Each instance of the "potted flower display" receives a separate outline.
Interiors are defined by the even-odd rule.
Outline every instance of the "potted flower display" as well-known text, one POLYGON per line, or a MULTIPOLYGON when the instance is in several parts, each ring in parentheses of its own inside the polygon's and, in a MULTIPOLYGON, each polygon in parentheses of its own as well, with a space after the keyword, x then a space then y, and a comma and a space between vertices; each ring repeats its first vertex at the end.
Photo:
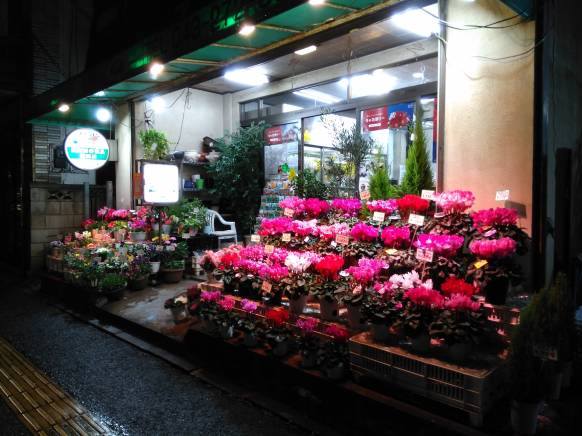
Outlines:
POLYGON ((216 268, 220 265, 220 257, 214 251, 210 250, 206 250, 199 260, 199 264, 201 268, 205 271, 207 278, 207 282, 215 282, 215 277, 213 273, 216 268))
POLYGON ((323 320, 333 320, 337 318, 339 309, 338 301, 341 294, 345 292, 345 283, 341 281, 339 273, 344 263, 343 257, 339 255, 331 254, 323 257, 314 267, 319 274, 319 281, 313 284, 314 293, 319 300, 320 306, 320 315, 323 320))
MULTIPOLYGON (((243 343, 246 347, 253 348, 258 346, 260 336, 264 333, 265 327, 262 322, 259 321, 251 316, 247 316, 238 318, 237 329, 243 332, 244 336, 243 339, 243 343)), ((258 304, 251 300, 243 299, 240 306, 242 310, 250 314, 254 313, 258 308, 258 304)))
POLYGON ((103 277, 100 283, 100 287, 101 293, 105 295, 109 300, 120 300, 127 285, 125 278, 121 274, 107 273, 103 277))
POLYGON ((148 286, 149 277, 152 272, 152 266, 148 257, 141 255, 137 255, 130 260, 127 273, 128 279, 128 286, 130 290, 137 291, 144 289, 148 286))
POLYGON ((326 342, 323 346, 323 352, 321 366, 322 370, 327 377, 332 380, 341 380, 345 375, 349 366, 349 357, 347 343, 349 337, 349 333, 345 328, 335 325, 330 325, 325 329, 324 333, 331 337, 331 341, 326 342))
POLYGON ((218 332, 223 339, 228 339, 233 337, 234 333, 234 328, 237 323, 238 318, 233 311, 237 300, 230 296, 223 296, 217 303, 219 307, 219 310, 217 314, 216 321, 218 329, 218 332))
POLYGON ((184 242, 176 243, 171 239, 164 242, 164 249, 162 257, 162 262, 161 271, 163 275, 163 278, 166 283, 177 283, 182 279, 185 268, 185 262, 184 260, 187 256, 188 251, 187 246, 184 242))
POLYGON ((444 302, 444 298, 439 292, 428 287, 423 287, 412 288, 405 292, 404 297, 406 304, 402 320, 404 332, 410 340, 412 350, 418 353, 427 353, 430 348, 430 341, 429 330, 430 326, 435 319, 444 302))
POLYGON ((162 255, 164 248, 161 244, 152 243, 149 247, 148 255, 149 257, 149 261, 151 269, 151 274, 153 275, 158 273, 160 269, 161 263, 162 255))
POLYGON ((126 238, 128 227, 128 222, 123 220, 117 220, 107 223, 107 227, 109 231, 113 232, 113 236, 116 242, 123 242, 126 238))
POLYGON ((145 241, 147 237, 148 225, 146 221, 139 218, 133 218, 129 223, 130 234, 132 241, 137 242, 145 241))
POLYGON ((280 357, 287 355, 289 351, 291 340, 291 334, 289 330, 286 326, 289 316, 288 312, 281 308, 269 309, 265 314, 266 319, 269 324, 269 327, 265 335, 265 337, 271 348, 273 355, 280 357))
POLYGON ((196 312, 198 316, 203 322, 204 328, 207 332, 212 334, 218 331, 218 316, 221 309, 218 305, 218 301, 223 297, 220 291, 201 291, 200 296, 200 303, 197 307, 196 312))
POLYGON ((368 293, 362 305, 362 319, 369 322, 371 325, 372 335, 375 341, 395 345, 399 343, 401 337, 400 328, 400 319, 403 313, 402 297, 403 293, 400 289, 393 289, 391 284, 384 284, 376 283, 368 293))
POLYGON ((314 256, 312 253, 305 252, 303 253, 290 253, 285 260, 285 264, 290 274, 282 279, 281 281, 285 295, 288 296, 290 312, 294 314, 299 314, 303 313, 307 300, 309 292, 309 284, 311 281, 311 275, 306 272, 310 267, 314 256))
POLYGON ((188 305, 188 297, 184 294, 182 294, 171 298, 165 301, 164 308, 170 310, 175 323, 181 322, 188 318, 187 303, 188 305))
POLYGON ((320 342, 318 337, 313 333, 319 322, 316 318, 298 318, 296 321, 296 325, 300 332, 299 343, 299 347, 301 358, 301 366, 306 369, 313 368, 317 365, 318 355, 319 357, 320 342))

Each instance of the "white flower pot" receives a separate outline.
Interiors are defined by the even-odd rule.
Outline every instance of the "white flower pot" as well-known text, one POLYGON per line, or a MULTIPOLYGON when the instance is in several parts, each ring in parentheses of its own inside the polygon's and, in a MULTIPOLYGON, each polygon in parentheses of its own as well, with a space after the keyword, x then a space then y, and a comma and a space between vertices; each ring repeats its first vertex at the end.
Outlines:
POLYGON ((162 227, 162 233, 165 234, 170 234, 171 230, 171 225, 165 224, 163 224, 162 227))
POLYGON ((150 263, 152 270, 151 274, 156 274, 159 272, 161 263, 160 261, 151 261, 150 263))
POLYGON ((186 305, 184 305, 177 307, 173 307, 170 309, 172 315, 175 322, 180 322, 187 318, 188 316, 186 305))
POLYGON ((331 321, 336 320, 338 315, 339 309, 339 304, 335 301, 331 302, 325 299, 320 299, 320 316, 322 320, 331 321))
POLYGON ((290 298, 289 299, 289 309, 291 313, 298 315, 302 314, 305 308, 307 300, 308 295, 303 295, 296 299, 290 298))
POLYGON ((139 232, 131 232, 131 237, 132 241, 142 241, 146 240, 147 234, 146 232, 141 232, 141 231, 139 232))
POLYGON ((528 403, 513 401, 511 405, 511 422, 513 430, 518 434, 523 435, 535 435, 537 428, 537 420, 540 403, 528 403))

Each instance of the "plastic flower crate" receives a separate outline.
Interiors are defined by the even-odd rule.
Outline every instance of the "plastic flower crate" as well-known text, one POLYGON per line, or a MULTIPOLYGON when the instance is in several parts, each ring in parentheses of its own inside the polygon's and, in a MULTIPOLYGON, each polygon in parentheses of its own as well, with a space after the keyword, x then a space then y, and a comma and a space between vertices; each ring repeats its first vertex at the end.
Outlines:
POLYGON ((515 307, 494 305, 487 303, 482 303, 487 315, 488 320, 494 325, 500 333, 508 336, 509 337, 520 321, 520 310, 515 307))
POLYGON ((464 411, 468 413, 473 426, 482 426, 483 417, 506 392, 507 368, 504 361, 496 358, 485 368, 472 368, 460 366, 429 357, 418 356, 401 348, 375 343, 370 333, 364 332, 349 339, 350 367, 356 377, 367 376, 383 380, 416 394, 464 411))

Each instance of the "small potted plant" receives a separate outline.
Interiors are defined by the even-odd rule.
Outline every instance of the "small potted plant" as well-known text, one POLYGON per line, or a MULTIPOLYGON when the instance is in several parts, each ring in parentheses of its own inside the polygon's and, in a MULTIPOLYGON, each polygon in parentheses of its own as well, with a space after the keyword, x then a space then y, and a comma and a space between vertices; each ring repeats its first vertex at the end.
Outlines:
POLYGON ((153 160, 162 160, 169 152, 169 142, 164 132, 153 129, 141 130, 138 136, 143 145, 144 159, 153 160))
POLYGON ((128 286, 130 290, 137 291, 145 289, 148 285, 149 277, 152 272, 152 267, 149 258, 141 255, 136 255, 129 263, 127 275, 128 275, 128 286))
POLYGON ((405 333, 409 338, 411 342, 411 347, 413 351, 423 354, 429 352, 430 346, 429 327, 442 307, 444 302, 444 298, 438 291, 424 287, 419 287, 407 290, 404 297, 406 304, 402 320, 402 325, 405 333))
POLYGON ((338 299, 341 294, 345 293, 345 284, 340 279, 339 273, 344 263, 343 257, 339 255, 331 254, 324 257, 317 263, 315 267, 320 276, 318 282, 314 282, 314 293, 320 301, 320 315, 323 320, 333 320, 337 318, 339 309, 338 299))
POLYGON ((185 261, 183 260, 187 257, 188 251, 187 246, 184 242, 174 243, 172 238, 164 242, 164 249, 162 259, 162 265, 161 270, 165 283, 176 283, 182 280, 185 268, 185 261))
POLYGON ((147 236, 148 225, 146 221, 138 218, 133 218, 129 223, 130 234, 132 241, 136 242, 140 242, 146 240, 147 236))
POLYGON ((175 323, 181 322, 188 318, 189 315, 187 310, 188 298, 186 295, 182 294, 171 298, 165 301, 164 308, 170 310, 175 323))
POLYGON ((291 342, 291 335, 289 330, 286 326, 289 316, 288 312, 281 308, 277 308, 266 311, 265 316, 269 326, 269 328, 265 335, 266 339, 270 346, 273 356, 282 357, 288 354, 291 342))
POLYGON ((64 246, 63 242, 59 240, 55 240, 50 242, 51 254, 52 257, 56 259, 63 259, 64 253, 64 246))
POLYGON ((219 311, 217 314, 216 320, 218 327, 218 332, 223 339, 228 339, 233 337, 234 333, 234 328, 238 321, 238 318, 233 311, 236 302, 234 298, 230 296, 223 296, 217 303, 219 307, 219 311))
POLYGON ((100 283, 100 287, 101 293, 105 295, 109 300, 120 300, 127 285, 127 283, 123 275, 113 273, 109 273, 104 275, 100 283))
POLYGON ((123 242, 125 239, 128 227, 128 222, 123 220, 116 220, 108 223, 107 226, 109 231, 113 232, 114 239, 118 242, 123 242))
POLYGON ((200 296, 200 304, 197 306, 196 313, 203 323, 205 331, 212 334, 218 331, 218 315, 221 310, 218 303, 222 296, 220 291, 201 291, 200 296))
POLYGON ((389 284, 383 284, 377 283, 368 292, 362 306, 362 313, 363 319, 371 324, 372 334, 375 341, 395 345, 399 344, 401 337, 401 332, 400 325, 403 314, 402 293, 400 290, 393 290, 389 284))
POLYGON ((290 253, 285 260, 285 264, 290 274, 281 280, 283 290, 289 301, 290 312, 297 315, 302 314, 304 310, 309 292, 309 284, 311 281, 311 275, 306 272, 311 265, 312 255, 305 253, 290 253))
POLYGON ((307 369, 314 368, 317 364, 320 347, 320 342, 318 337, 313 333, 319 322, 317 319, 308 317, 309 318, 298 318, 296 321, 296 325, 300 332, 299 343, 299 348, 301 356, 301 366, 307 369))
POLYGON ((198 262, 201 268, 205 271, 207 278, 207 282, 215 282, 216 280, 213 273, 216 268, 220 265, 220 259, 218 255, 214 251, 210 250, 206 250, 198 262))
POLYGON ((344 328, 336 325, 330 325, 325 329, 324 333, 332 338, 331 340, 324 344, 321 367, 326 376, 332 380, 341 380, 346 374, 349 364, 349 356, 347 342, 349 335, 348 331, 344 328))
MULTIPOLYGON (((250 316, 240 317, 237 324, 237 328, 244 333, 243 343, 246 347, 253 348, 258 346, 260 334, 264 331, 264 327, 261 322, 257 321, 256 319, 249 315, 250 316)), ((252 300, 244 299, 241 302, 241 308, 249 314, 253 313, 258 309, 258 304, 252 300)))
POLYGON ((151 274, 153 275, 158 273, 160 269, 163 249, 164 247, 158 244, 152 244, 149 248, 149 261, 151 269, 151 274))

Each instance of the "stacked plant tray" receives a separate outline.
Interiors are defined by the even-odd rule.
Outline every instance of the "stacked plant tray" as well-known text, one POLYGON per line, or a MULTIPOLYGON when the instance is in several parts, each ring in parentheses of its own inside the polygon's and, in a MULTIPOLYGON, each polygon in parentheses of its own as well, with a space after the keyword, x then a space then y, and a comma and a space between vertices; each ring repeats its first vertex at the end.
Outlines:
POLYGON ((416 394, 461 410, 468 413, 473 426, 482 426, 483 416, 490 410, 497 400, 506 394, 507 368, 504 359, 494 356, 489 359, 481 360, 478 368, 459 366, 438 359, 416 355, 400 347, 384 345, 374 342, 370 333, 364 332, 351 337, 349 341, 350 363, 352 372, 356 377, 367 376, 385 381, 416 394))
POLYGON ((284 176, 280 176, 275 180, 271 180, 266 182, 261 199, 261 203, 257 223, 260 224, 261 220, 267 218, 273 218, 281 215, 281 211, 278 206, 279 202, 290 196, 291 192, 290 185, 286 175, 284 176))

